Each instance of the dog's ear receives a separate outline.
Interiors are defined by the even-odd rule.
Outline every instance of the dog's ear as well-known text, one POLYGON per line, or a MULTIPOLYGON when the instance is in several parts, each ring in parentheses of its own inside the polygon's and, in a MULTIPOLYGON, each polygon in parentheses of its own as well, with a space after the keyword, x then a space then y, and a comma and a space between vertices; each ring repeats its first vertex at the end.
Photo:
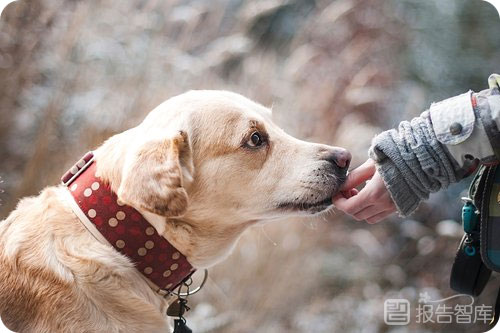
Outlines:
POLYGON ((163 216, 180 216, 186 211, 188 204, 188 196, 184 187, 185 178, 190 178, 193 170, 192 155, 190 144, 186 133, 181 131, 170 137, 152 140, 140 145, 129 155, 126 161, 117 193, 119 200, 126 204, 163 216))

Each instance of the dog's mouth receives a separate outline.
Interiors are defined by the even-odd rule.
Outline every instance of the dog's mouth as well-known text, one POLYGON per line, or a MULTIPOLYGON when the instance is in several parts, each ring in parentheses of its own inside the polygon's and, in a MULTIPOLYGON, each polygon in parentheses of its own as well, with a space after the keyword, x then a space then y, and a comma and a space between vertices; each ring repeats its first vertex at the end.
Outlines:
POLYGON ((322 196, 321 199, 314 201, 292 201, 279 203, 277 206, 278 209, 282 211, 299 212, 304 212, 308 213, 313 214, 319 213, 327 210, 333 206, 333 198, 340 190, 341 185, 344 183, 347 178, 347 173, 336 174, 336 182, 333 188, 326 196, 322 196))
POLYGON ((328 197, 320 201, 314 202, 287 202, 278 204, 278 209, 282 210, 291 211, 300 211, 307 212, 313 214, 326 210, 332 205, 332 196, 328 196, 328 197))

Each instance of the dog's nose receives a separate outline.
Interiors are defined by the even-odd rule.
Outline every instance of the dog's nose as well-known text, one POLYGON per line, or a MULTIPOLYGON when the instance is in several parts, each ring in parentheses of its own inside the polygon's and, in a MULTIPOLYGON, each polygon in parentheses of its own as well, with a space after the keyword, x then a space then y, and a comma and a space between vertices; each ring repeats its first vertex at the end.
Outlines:
POLYGON ((337 166, 341 169, 346 169, 349 165, 352 157, 350 152, 345 149, 341 148, 334 148, 326 151, 322 153, 321 159, 329 162, 336 165, 337 166))

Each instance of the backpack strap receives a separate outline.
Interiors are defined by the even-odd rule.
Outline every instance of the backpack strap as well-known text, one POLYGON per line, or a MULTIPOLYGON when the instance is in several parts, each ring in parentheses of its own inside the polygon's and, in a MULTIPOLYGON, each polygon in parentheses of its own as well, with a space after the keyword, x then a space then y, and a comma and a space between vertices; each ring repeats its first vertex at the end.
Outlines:
POLYGON ((481 251, 481 256, 486 266, 492 270, 500 272, 500 168, 497 166, 490 166, 484 174, 485 182, 482 191, 482 199, 480 207, 481 223, 480 221, 481 243, 480 249, 481 251))

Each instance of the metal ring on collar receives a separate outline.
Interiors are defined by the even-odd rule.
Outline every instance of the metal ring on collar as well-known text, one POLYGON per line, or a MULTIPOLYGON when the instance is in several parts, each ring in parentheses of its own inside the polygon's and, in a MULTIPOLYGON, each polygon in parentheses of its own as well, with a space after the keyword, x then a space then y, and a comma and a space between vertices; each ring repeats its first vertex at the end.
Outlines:
POLYGON ((183 292, 175 293, 177 296, 182 297, 186 297, 195 294, 200 291, 205 284, 208 278, 208 270, 206 269, 204 269, 204 275, 203 279, 201 283, 198 287, 191 291, 190 292, 188 288, 188 291, 184 293, 183 292))

